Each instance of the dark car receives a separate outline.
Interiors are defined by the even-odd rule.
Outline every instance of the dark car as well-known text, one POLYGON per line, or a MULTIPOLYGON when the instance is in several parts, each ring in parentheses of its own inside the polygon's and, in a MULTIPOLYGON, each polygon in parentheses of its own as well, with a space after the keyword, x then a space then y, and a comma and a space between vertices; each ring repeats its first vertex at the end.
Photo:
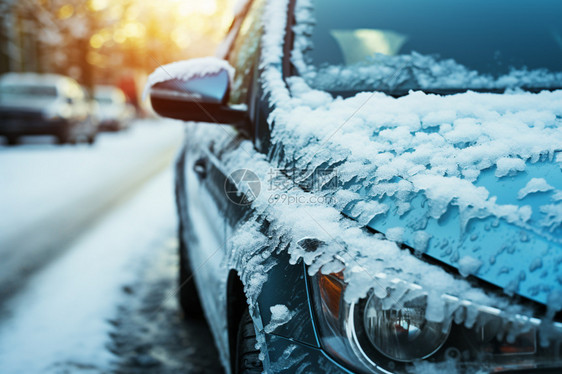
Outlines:
POLYGON ((10 145, 16 144, 19 137, 29 135, 50 135, 55 136, 60 144, 82 140, 93 143, 97 132, 97 124, 92 117, 91 105, 85 97, 82 88, 72 78, 54 74, 20 73, 7 73, 0 78, 0 135, 6 137, 10 145))
POLYGON ((559 372, 562 368, 562 100, 562 22, 562 4, 557 1, 383 1, 257 0, 248 2, 236 18, 218 57, 178 62, 161 67, 150 76, 148 85, 152 106, 159 115, 187 121, 185 141, 176 163, 176 194, 179 219, 180 302, 187 317, 206 316, 226 370, 235 373, 272 372, 278 373, 531 372, 559 372))

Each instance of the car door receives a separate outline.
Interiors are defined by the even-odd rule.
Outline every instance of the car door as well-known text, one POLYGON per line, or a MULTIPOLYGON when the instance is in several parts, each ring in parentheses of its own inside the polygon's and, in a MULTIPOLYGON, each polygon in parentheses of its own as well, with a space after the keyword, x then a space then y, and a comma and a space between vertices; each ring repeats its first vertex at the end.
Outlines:
MULTIPOLYGON (((228 352, 226 296, 226 288, 229 271, 226 261, 227 251, 227 218, 241 211, 233 211, 233 207, 238 208, 227 191, 231 188, 222 160, 227 150, 238 147, 241 141, 249 139, 250 134, 243 134, 232 127, 200 123, 188 125, 186 132, 186 141, 183 154, 183 169, 185 206, 180 208, 186 213, 182 220, 185 226, 182 234, 187 245, 189 260, 202 304, 221 353, 228 352), (203 143, 197 135, 206 131, 217 133, 220 139, 203 143)), ((259 40, 261 33, 258 11, 263 4, 262 0, 254 1, 248 14, 242 22, 234 22, 240 26, 236 31, 237 35, 227 57, 236 70, 231 92, 231 101, 236 104, 248 104, 254 66, 257 62, 259 40)))

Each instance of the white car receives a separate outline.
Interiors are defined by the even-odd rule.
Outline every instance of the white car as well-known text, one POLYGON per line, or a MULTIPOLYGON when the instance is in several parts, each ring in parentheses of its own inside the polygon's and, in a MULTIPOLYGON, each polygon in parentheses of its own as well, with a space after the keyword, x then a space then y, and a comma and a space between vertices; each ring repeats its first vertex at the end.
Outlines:
POLYGON ((112 86, 96 86, 94 90, 94 97, 98 105, 98 109, 97 116, 100 122, 99 121, 100 130, 105 131, 118 131, 128 127, 134 115, 134 108, 126 102, 126 98, 124 94, 119 88, 112 86))
POLYGON ((23 73, 7 73, 0 78, 0 135, 5 136, 10 145, 17 144, 19 137, 29 135, 54 135, 60 144, 82 140, 94 143, 97 131, 97 127, 90 115, 89 105, 81 88, 75 80, 61 75, 51 74, 23 73))

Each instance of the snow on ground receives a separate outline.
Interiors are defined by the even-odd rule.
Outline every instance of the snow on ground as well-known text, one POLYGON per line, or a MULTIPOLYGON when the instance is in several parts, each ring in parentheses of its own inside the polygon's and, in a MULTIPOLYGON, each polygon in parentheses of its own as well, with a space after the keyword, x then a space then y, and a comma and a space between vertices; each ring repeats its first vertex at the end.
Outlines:
POLYGON ((113 373, 156 374, 199 374, 224 373, 212 334, 204 320, 196 319, 183 319, 176 293, 178 281, 178 250, 177 229, 173 227, 160 245, 148 256, 136 282, 123 288, 123 297, 120 303, 118 317, 109 321, 113 327, 110 332, 111 340, 108 349, 118 357, 114 365, 113 373))
POLYGON ((103 134, 99 136, 98 141, 92 148, 87 145, 71 146, 60 146, 48 144, 28 144, 23 146, 0 148, 0 173, 2 180, 0 187, 0 204, 3 213, 0 217, 0 240, 19 229, 33 218, 38 219, 51 215, 52 211, 73 200, 91 193, 113 188, 112 183, 118 178, 146 163, 164 149, 173 148, 181 137, 181 128, 170 121, 143 121, 135 124, 129 132, 103 134))
POLYGON ((38 266, 79 234, 80 229, 87 225, 94 218, 156 173, 164 169, 172 160, 182 139, 182 128, 176 121, 147 120, 136 122, 128 132, 101 134, 93 147, 85 145, 71 146, 60 146, 38 143, 35 138, 30 138, 27 144, 15 147, 0 147, 0 233, 0 262, 4 265, 0 276, 0 282, 4 283, 30 267, 38 266))
POLYGON ((111 362, 115 357, 104 347, 111 341, 108 334, 111 329, 108 319, 115 318, 118 302, 123 298, 121 286, 133 281, 145 256, 155 250, 156 243, 162 243, 162 237, 175 231, 176 217, 173 202, 172 173, 168 170, 149 183, 132 199, 111 213, 73 244, 66 254, 32 277, 26 290, 10 300, 4 307, 5 318, 0 321, 0 359, 3 373, 61 373, 63 369, 82 368, 86 372, 108 372, 111 362))

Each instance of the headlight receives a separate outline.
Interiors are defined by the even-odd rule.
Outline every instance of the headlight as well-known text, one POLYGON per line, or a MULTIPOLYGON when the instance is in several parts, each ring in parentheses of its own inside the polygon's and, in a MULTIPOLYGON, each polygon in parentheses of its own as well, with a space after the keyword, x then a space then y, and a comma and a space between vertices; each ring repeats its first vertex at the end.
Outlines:
POLYGON ((57 105, 59 106, 54 106, 48 107, 44 110, 43 115, 44 118, 50 121, 54 121, 63 119, 68 118, 71 114, 71 110, 69 106, 67 105, 61 106, 63 105, 57 105))
POLYGON ((369 340, 378 351, 390 358, 397 361, 407 362, 428 357, 437 351, 445 342, 449 334, 451 325, 450 320, 444 323, 430 322, 425 319, 426 301, 424 297, 418 297, 403 304, 393 305, 385 309, 382 301, 372 293, 365 304, 363 314, 363 327, 369 340))
POLYGON ((426 320, 427 297, 419 287, 412 285, 411 291, 402 292, 399 300, 380 299, 373 293, 355 303, 346 303, 343 296, 346 286, 342 273, 325 275, 319 274, 309 278, 316 326, 322 348, 333 358, 344 366, 362 373, 399 373, 422 370, 417 365, 436 365, 426 369, 430 371, 440 368, 450 373, 451 366, 459 372, 474 370, 495 371, 562 367, 562 325, 551 322, 548 346, 539 344, 539 331, 544 328, 539 319, 507 314, 497 309, 472 305, 470 302, 443 295, 449 310, 455 311, 450 318, 438 323, 426 320))

